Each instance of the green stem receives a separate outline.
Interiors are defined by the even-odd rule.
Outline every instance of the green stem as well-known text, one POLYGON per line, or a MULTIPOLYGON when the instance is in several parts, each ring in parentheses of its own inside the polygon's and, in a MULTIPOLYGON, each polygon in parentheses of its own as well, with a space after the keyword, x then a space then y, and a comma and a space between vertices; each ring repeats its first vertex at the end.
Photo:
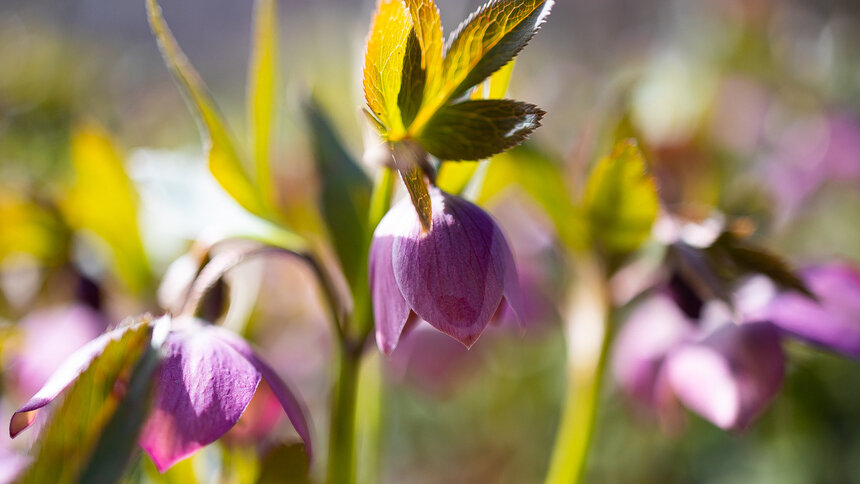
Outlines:
POLYGON ((358 386, 359 365, 361 356, 360 352, 345 349, 341 354, 339 359, 337 379, 334 389, 333 402, 331 412, 328 469, 328 484, 350 484, 355 482, 355 418, 356 398, 358 386))
POLYGON ((606 292, 606 282, 594 261, 579 264, 579 278, 573 296, 567 324, 568 336, 568 386, 560 423, 545 484, 563 484, 580 483, 584 478, 589 452, 593 439, 598 405, 611 337, 610 330, 610 306, 606 292))

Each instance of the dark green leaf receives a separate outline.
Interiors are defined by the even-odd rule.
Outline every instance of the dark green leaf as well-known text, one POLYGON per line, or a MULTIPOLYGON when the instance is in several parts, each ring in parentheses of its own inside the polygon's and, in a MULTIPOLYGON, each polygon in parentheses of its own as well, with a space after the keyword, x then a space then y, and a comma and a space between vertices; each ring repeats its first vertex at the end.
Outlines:
POLYGON ((721 266, 725 269, 732 270, 734 278, 749 273, 758 273, 767 276, 782 288, 795 290, 815 299, 815 297, 800 278, 796 275, 789 265, 781 256, 766 249, 739 238, 730 232, 723 232, 711 246, 706 250, 714 265, 721 266))
POLYGON ((67 483, 78 482, 81 474, 86 468, 104 430, 115 414, 128 386, 132 373, 149 347, 152 328, 149 321, 145 320, 133 324, 108 343, 101 355, 97 356, 70 388, 66 390, 64 399, 39 437, 34 461, 20 483, 67 483))
POLYGON ((540 126, 540 121, 545 112, 533 105, 510 100, 471 100, 440 108, 424 129, 419 139, 424 148, 430 153, 443 160, 480 160, 504 151, 521 143, 535 129, 540 126))
POLYGON ((426 73, 422 65, 422 56, 421 47, 414 27, 410 33, 406 45, 406 49, 403 61, 402 76, 400 91, 398 95, 398 105, 404 125, 408 127, 414 119, 420 108, 422 103, 426 79, 426 73))
POLYGON ((363 277, 367 254, 367 247, 365 241, 369 240, 368 215, 372 183, 365 173, 346 151, 331 124, 315 102, 311 101, 306 107, 306 114, 311 131, 316 168, 322 185, 319 195, 322 215, 347 279, 353 283, 357 277, 363 277))

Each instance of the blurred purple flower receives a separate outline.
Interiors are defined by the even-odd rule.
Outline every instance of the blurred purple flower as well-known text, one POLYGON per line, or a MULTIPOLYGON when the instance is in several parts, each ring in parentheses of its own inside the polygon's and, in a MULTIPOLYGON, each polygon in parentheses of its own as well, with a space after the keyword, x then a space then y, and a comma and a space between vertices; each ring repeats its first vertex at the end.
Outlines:
POLYGON ((11 361, 11 375, 15 388, 23 394, 30 395, 36 392, 67 357, 103 332, 107 325, 101 314, 87 305, 77 304, 57 308, 35 311, 17 323, 23 334, 23 340, 19 351, 11 361))
POLYGON ((669 354, 666 361, 667 380, 678 400, 688 408, 723 429, 743 430, 766 408, 779 391, 784 375, 785 360, 778 330, 769 322, 757 322, 739 325, 726 324, 699 341, 683 343, 669 354))
POLYGON ((796 292, 786 292, 779 294, 766 305, 760 314, 761 318, 771 321, 788 334, 821 347, 832 350, 851 357, 860 358, 860 269, 844 263, 832 263, 806 269, 801 275, 808 287, 817 297, 817 301, 796 292))
POLYGON ((370 282, 375 315, 377 344, 384 353, 389 354, 395 349, 411 312, 468 347, 476 341, 504 301, 519 315, 519 290, 514 259, 503 234, 493 219, 479 207, 465 200, 431 187, 430 192, 433 214, 431 231, 424 232, 410 201, 406 198, 392 208, 376 229, 370 251, 370 282))
MULTIPOLYGON (((268 364, 262 361, 242 338, 222 328, 191 318, 172 320, 172 327, 163 344, 164 357, 157 376, 154 408, 145 424, 140 437, 140 446, 149 453, 158 469, 163 472, 174 464, 216 440, 233 427, 248 406, 262 378, 268 383, 311 455, 309 428, 300 403, 268 364)), ((127 328, 118 328, 95 339, 70 356, 39 391, 12 416, 9 434, 13 437, 31 424, 37 411, 50 403, 83 372, 112 339, 120 337, 127 328)))
POLYGON ((30 464, 32 460, 29 456, 24 455, 8 450, 0 450, 0 484, 10 484, 17 481, 23 472, 30 464))
POLYGON ((658 295, 636 308, 617 337, 613 357, 613 370, 622 390, 643 407, 657 415, 669 431, 679 427, 678 402, 723 429, 742 430, 763 411, 779 390, 783 377, 785 363, 778 329, 768 322, 753 322, 737 325, 719 311, 705 311, 701 321, 690 320, 668 296, 658 295))

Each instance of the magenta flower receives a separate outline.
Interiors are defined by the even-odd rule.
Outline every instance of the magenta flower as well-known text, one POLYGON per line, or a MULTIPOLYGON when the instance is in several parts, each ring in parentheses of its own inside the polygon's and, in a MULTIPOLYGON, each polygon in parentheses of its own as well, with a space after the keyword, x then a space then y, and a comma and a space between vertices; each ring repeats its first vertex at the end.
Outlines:
MULTIPOLYGON (((163 471, 221 437, 235 425, 250 403, 262 378, 268 383, 311 455, 309 428, 300 403, 269 365, 260 359, 244 340, 225 329, 191 318, 175 319, 162 347, 164 357, 156 377, 156 389, 153 410, 144 425, 140 438, 140 445, 152 458, 159 471, 163 471)), ((127 328, 118 328, 95 339, 70 356, 66 361, 39 391, 13 415, 10 425, 10 435, 14 437, 32 423, 36 413, 51 402, 83 372, 97 355, 101 353, 111 339, 119 338, 127 328)))
POLYGON ((656 296, 637 307, 617 337, 613 358, 613 370, 622 390, 642 406, 660 417, 661 422, 671 429, 678 426, 677 403, 681 404, 723 429, 743 430, 765 409, 776 395, 783 381, 785 360, 778 329, 769 322, 747 322, 735 325, 722 311, 706 310, 701 321, 690 320, 667 296, 656 296))
POLYGON ((777 295, 761 312, 761 317, 771 321, 786 333, 813 344, 855 358, 860 358, 860 270, 845 263, 833 263, 806 269, 801 275, 810 291, 816 295, 817 301, 796 292, 785 292, 777 295))
POLYGON ((416 212, 408 199, 404 199, 392 208, 376 229, 370 251, 370 282, 375 316, 377 344, 384 353, 389 354, 395 349, 411 312, 468 347, 476 341, 493 316, 505 302, 519 314, 518 282, 512 254, 503 234, 493 219, 479 207, 465 200, 445 193, 434 187, 430 191, 433 215, 431 231, 423 231, 416 212))

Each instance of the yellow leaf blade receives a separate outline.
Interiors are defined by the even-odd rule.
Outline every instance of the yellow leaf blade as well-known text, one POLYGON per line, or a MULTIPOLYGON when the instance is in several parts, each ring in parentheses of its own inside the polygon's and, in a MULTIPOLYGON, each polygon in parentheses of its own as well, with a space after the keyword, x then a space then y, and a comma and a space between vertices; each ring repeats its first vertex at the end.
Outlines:
POLYGON ((235 145, 223 120, 208 92, 205 85, 180 48, 163 17, 161 9, 156 0, 147 0, 146 4, 149 23, 167 65, 180 88, 202 125, 208 145, 210 171, 223 188, 243 207, 254 214, 272 219, 272 211, 259 194, 244 168, 235 145))
POLYGON ((426 73, 426 92, 433 92, 441 78, 443 54, 443 32, 439 10, 433 0, 405 0, 422 50, 422 66, 426 73))
POLYGON ((392 136, 397 136, 404 131, 398 102, 406 45, 412 26, 410 14, 402 0, 379 0, 376 12, 373 19, 367 44, 363 82, 366 102, 372 112, 382 123, 392 136))
POLYGON ((255 170, 257 184, 261 189, 264 200, 271 201, 273 197, 272 190, 270 160, 271 138, 275 111, 277 104, 278 40, 277 9, 276 0, 256 0, 254 15, 254 30, 251 61, 249 65, 248 102, 251 144, 253 148, 255 170))

